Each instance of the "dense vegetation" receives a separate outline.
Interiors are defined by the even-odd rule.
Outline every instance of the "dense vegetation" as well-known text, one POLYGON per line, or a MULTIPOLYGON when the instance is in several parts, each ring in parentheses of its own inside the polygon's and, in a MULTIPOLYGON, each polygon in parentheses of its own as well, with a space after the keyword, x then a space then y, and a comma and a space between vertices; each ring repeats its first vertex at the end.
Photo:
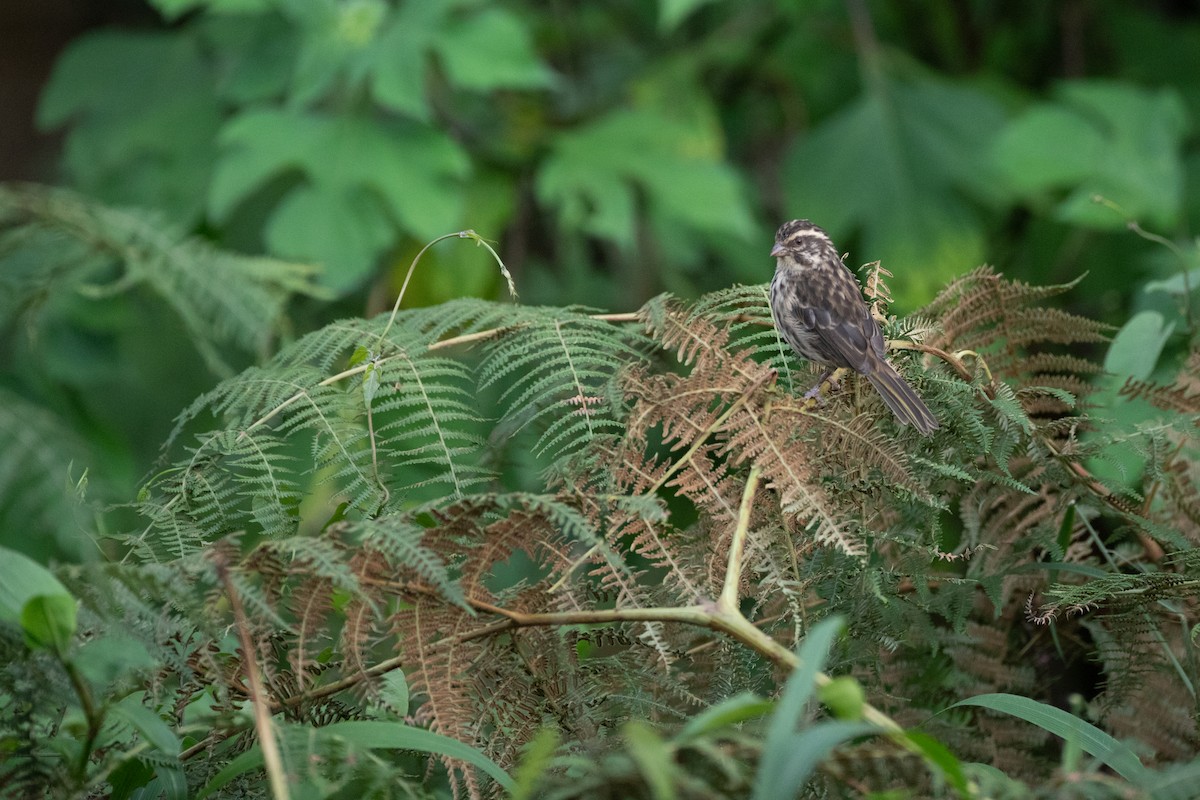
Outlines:
POLYGON ((39 124, 64 131, 61 186, 0 184, 0 314, 5 365, 0 394, 0 792, 13 797, 839 797, 1193 797, 1200 770, 1196 585, 1200 578, 1200 357, 1193 304, 1200 281, 1200 151, 1193 128, 1200 117, 1200 16, 1168 4, 893 4, 698 0, 574 5, 460 0, 312 2, 157 0, 147 25, 89 33, 64 52, 41 101, 39 124), (820 404, 801 398, 818 375, 778 340, 765 303, 773 226, 798 215, 826 226, 858 270, 898 366, 943 422, 930 439, 896 425, 867 385, 850 378, 820 404))

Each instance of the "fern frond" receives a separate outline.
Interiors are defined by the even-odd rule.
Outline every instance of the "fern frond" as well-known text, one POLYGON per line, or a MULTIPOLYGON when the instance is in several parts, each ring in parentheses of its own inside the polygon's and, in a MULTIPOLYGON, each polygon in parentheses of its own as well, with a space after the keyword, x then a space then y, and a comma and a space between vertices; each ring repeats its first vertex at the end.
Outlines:
POLYGON ((292 293, 316 295, 315 267, 266 258, 240 256, 221 251, 196 238, 189 237, 154 214, 110 208, 65 189, 23 184, 0 184, 0 232, 20 226, 19 240, 8 236, 0 251, 16 248, 37 252, 39 262, 49 265, 44 274, 29 278, 28 290, 44 290, 45 285, 68 278, 87 296, 101 297, 125 291, 143 282, 160 295, 182 320, 204 358, 219 376, 231 372, 219 349, 229 344, 255 354, 263 353, 280 328, 283 307, 292 293), (124 270, 121 278, 105 286, 82 283, 114 263, 124 270))
POLYGON ((532 425, 542 429, 535 448, 553 457, 574 451, 602 433, 621 430, 606 387, 624 365, 646 362, 647 341, 632 330, 619 328, 571 309, 523 309, 519 324, 507 335, 487 345, 479 371, 479 385, 482 390, 504 382, 499 402, 505 407, 502 426, 519 416, 522 426, 532 425))
POLYGON ((1057 286, 1034 287, 1024 283, 1006 280, 987 266, 982 266, 948 284, 923 312, 939 320, 942 331, 931 337, 929 344, 948 351, 969 350, 983 354, 993 376, 1007 379, 1021 379, 1035 371, 1044 372, 1048 363, 1058 372, 1070 367, 1069 360, 1029 361, 1031 346, 1090 343, 1106 341, 1112 327, 1053 308, 1033 307, 1037 303, 1069 290, 1078 282, 1057 286))
POLYGON ((16 393, 0 388, 0 526, 7 530, 23 530, 25 540, 31 542, 45 537, 67 546, 75 521, 74 515, 63 511, 72 509, 78 503, 78 494, 73 484, 87 475, 92 458, 87 445, 56 416, 43 407, 30 402, 16 393))

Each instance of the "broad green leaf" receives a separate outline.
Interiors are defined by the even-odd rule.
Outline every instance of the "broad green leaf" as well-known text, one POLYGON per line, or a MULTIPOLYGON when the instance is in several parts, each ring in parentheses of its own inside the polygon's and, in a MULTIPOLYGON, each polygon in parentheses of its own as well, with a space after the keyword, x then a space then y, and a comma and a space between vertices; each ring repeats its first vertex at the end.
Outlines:
POLYGON ((38 111, 38 123, 44 130, 71 123, 65 147, 65 166, 78 187, 106 202, 153 207, 186 224, 198 220, 203 209, 202 196, 215 155, 214 142, 221 115, 214 88, 214 79, 200 54, 195 38, 184 32, 136 33, 106 31, 89 34, 72 43, 58 62, 43 94, 38 111))
POLYGON ((375 44, 390 15, 390 6, 382 0, 348 0, 342 3, 331 0, 308 0, 285 6, 284 11, 299 37, 299 47, 296 55, 288 93, 289 105, 293 108, 309 107, 324 97, 335 93, 344 85, 357 85, 369 72, 375 44))
POLYGON ((267 222, 267 241, 274 252, 320 261, 327 267, 326 282, 344 289, 362 279, 385 248, 404 230, 419 239, 430 239, 444 232, 460 217, 462 198, 461 183, 469 164, 461 149, 443 134, 416 124, 390 125, 359 117, 337 117, 281 111, 248 111, 232 119, 221 132, 222 153, 209 193, 209 210, 218 221, 227 220, 241 202, 273 178, 296 173, 304 179, 288 193, 267 222))
POLYGON ((26 642, 32 647, 48 649, 61 657, 65 654, 76 627, 77 606, 76 601, 70 594, 51 594, 33 596, 23 606, 20 617, 20 623, 25 635, 26 642))
POLYGON ((296 188, 281 201, 267 221, 264 234, 271 252, 280 256, 307 260, 322 267, 322 280, 336 291, 351 288, 372 270, 378 257, 397 235, 396 228, 376 199, 363 192, 354 189, 340 193, 317 187, 302 186, 296 188))
POLYGON ((134 671, 152 669, 158 663, 150 654, 141 642, 123 633, 113 632, 85 642, 73 657, 74 662, 84 676, 97 686, 105 686, 134 671))
POLYGON ((1044 104, 1033 107, 1007 126, 996 142, 993 157, 1014 191, 1025 193, 1038 192, 1048 187, 1065 186, 1081 180, 1092 173, 1104 147, 1104 137, 1089 120, 1073 110, 1052 104, 1044 104))
POLYGON ((236 107, 252 104, 273 102, 287 91, 300 43, 299 30, 276 14, 249 14, 223 15, 210 13, 196 20, 198 33, 205 46, 221 53, 222 67, 216 77, 216 92, 221 99, 236 107))
POLYGON ((870 723, 838 721, 830 721, 813 725, 799 733, 790 733, 774 745, 777 749, 786 754, 786 758, 773 765, 771 770, 761 767, 754 786, 753 800, 765 800, 796 797, 820 762, 838 745, 850 739, 878 732, 878 728, 870 723))
POLYGON ((538 58, 527 29, 513 13, 497 8, 485 8, 478 13, 462 18, 452 18, 434 41, 434 47, 441 58, 451 83, 469 90, 484 91, 499 88, 541 88, 550 85, 552 75, 538 58))
POLYGON ((535 181, 539 198, 547 207, 556 209, 562 223, 628 247, 633 246, 636 218, 636 192, 642 193, 652 214, 695 231, 727 235, 748 240, 754 230, 738 175, 721 159, 719 144, 710 131, 650 109, 619 110, 560 136, 535 181))
POLYGON ((1060 84, 1055 93, 1057 103, 1037 105, 1013 122, 998 139, 993 154, 994 163, 1014 191, 1030 197, 1058 189, 1069 192, 1057 207, 1058 218, 1077 224, 1112 229, 1123 227, 1128 217, 1162 228, 1174 227, 1181 211, 1184 173, 1179 149, 1189 128, 1184 106, 1175 90, 1167 89, 1152 91, 1129 85, 1099 81, 1077 81, 1060 84), (1094 201, 1097 194, 1120 207, 1120 214, 1094 201))
POLYGON ((398 668, 386 673, 381 682, 380 696, 386 706, 394 713, 399 716, 407 716, 410 699, 409 687, 404 672, 398 668))
POLYGON ((424 121, 430 118, 425 88, 429 57, 428 52, 448 11, 448 4, 443 0, 430 0, 429 2, 405 3, 397 11, 388 27, 381 33, 378 41, 370 56, 369 78, 375 99, 385 107, 424 121))
POLYGON ((1061 709, 1022 696, 1004 693, 991 693, 977 696, 960 701, 948 708, 971 706, 985 708, 1011 715, 1031 723, 1061 738, 1077 741, 1082 749, 1129 781, 1136 783, 1144 783, 1147 776, 1146 769, 1131 749, 1095 726, 1061 709))
POLYGON ((940 742, 927 734, 916 731, 905 731, 902 735, 905 739, 916 747, 924 757, 959 794, 964 797, 972 797, 961 761, 940 742))
MULTIPOLYGON (((513 781, 502 769, 475 747, 446 736, 399 722, 366 720, 340 722, 317 728, 302 726, 289 726, 281 729, 283 744, 288 750, 311 753, 336 741, 347 743, 365 749, 407 750, 452 758, 473 765, 484 771, 505 789, 513 788, 513 781)), ((241 775, 259 768, 264 764, 260 746, 256 745, 228 763, 196 794, 197 800, 201 800, 219 790, 241 775)))
POLYGON ((1174 323, 1167 323, 1158 311, 1146 310, 1137 313, 1126 322, 1113 338, 1104 362, 1105 371, 1117 376, 1127 376, 1144 381, 1152 373, 1164 346, 1175 329, 1174 323))
POLYGON ((181 749, 180 741, 173 731, 161 717, 143 704, 144 694, 140 692, 125 698, 119 703, 111 707, 110 712, 116 717, 126 722, 143 736, 146 741, 168 756, 177 756, 181 749))
MULTIPOLYGON (((1142 285, 1142 291, 1147 294, 1155 292, 1164 292, 1181 298, 1200 289, 1200 268, 1189 269, 1186 275, 1179 273, 1160 280, 1150 280, 1142 285)), ((1187 253, 1190 263, 1196 263, 1200 258, 1200 248, 1187 253)))
POLYGON ((0 621, 16 623, 20 620, 23 609, 28 601, 39 595, 69 595, 68 591, 48 569, 22 553, 0 546, 0 621))
POLYGON ((788 216, 808 218, 827 229, 836 242, 861 230, 861 251, 851 255, 850 264, 877 258, 896 276, 891 282, 897 298, 911 304, 931 298, 946 280, 979 264, 985 257, 983 226, 963 195, 989 200, 995 196, 994 181, 983 157, 1005 119, 1000 105, 978 90, 928 81, 884 84, 825 122, 797 142, 784 163, 784 185, 788 216))
POLYGON ((437 54, 451 85, 465 90, 486 91, 499 88, 519 89, 540 88, 550 85, 553 74, 538 57, 527 28, 517 16, 506 10, 479 5, 469 13, 455 12, 462 0, 424 0, 420 2, 402 4, 380 35, 370 54, 367 72, 375 98, 384 106, 422 120, 430 118, 426 94, 426 74, 430 67, 430 56, 437 54))
POLYGON ((411 750, 445 756, 463 761, 481 769, 506 789, 511 788, 512 780, 502 769, 476 748, 452 738, 421 728, 410 726, 400 722, 368 721, 339 722, 318 729, 322 737, 336 737, 368 749, 390 749, 411 750))

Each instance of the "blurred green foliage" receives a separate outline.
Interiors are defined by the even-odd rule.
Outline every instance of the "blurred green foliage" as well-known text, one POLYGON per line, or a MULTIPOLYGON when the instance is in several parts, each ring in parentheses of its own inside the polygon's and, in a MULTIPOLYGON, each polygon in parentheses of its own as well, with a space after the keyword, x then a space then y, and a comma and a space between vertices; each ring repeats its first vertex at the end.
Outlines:
MULTIPOLYGON (((869 2, 671 0, 578 6, 532 2, 333 0, 279 3, 251 0, 151 0, 165 23, 156 31, 100 31, 81 38, 63 55, 42 100, 40 125, 69 128, 63 162, 72 183, 103 200, 153 207, 234 247, 320 263, 327 286, 351 294, 376 277, 386 288, 424 240, 464 226, 500 240, 530 299, 631 308, 663 288, 690 294, 737 280, 755 282, 771 274, 765 244, 778 221, 804 215, 825 226, 855 262, 883 258, 903 306, 918 306, 950 278, 986 260, 1019 277, 1063 280, 1088 269, 1115 293, 1096 302, 1112 322, 1122 322, 1132 288, 1148 277, 1166 277, 1150 246, 1112 247, 1127 218, 1170 236, 1184 236, 1200 219, 1200 157, 1191 133, 1200 103, 1200 76, 1188 66, 1200 43, 1200 16, 1169 4, 1094 3, 1078 14, 1056 13, 1038 3, 940 1, 917 8, 869 2), (1119 205, 1121 213, 1093 202, 1097 193, 1119 205)), ((487 295, 497 289, 484 259, 455 265, 472 292, 487 295)), ((463 283, 454 279, 420 295, 424 303, 459 296, 463 283)))

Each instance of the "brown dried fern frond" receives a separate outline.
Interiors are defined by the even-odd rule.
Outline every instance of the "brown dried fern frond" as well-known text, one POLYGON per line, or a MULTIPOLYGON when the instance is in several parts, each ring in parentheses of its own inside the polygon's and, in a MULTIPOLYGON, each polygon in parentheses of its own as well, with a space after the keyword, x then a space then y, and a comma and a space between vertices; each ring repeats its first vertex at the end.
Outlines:
POLYGON ((1095 368, 1071 359, 1057 360, 1043 356, 1041 361, 1029 360, 1038 353, 1029 349, 1043 347, 1048 344, 1063 345, 1104 342, 1111 331, 1111 326, 1057 309, 1033 305, 1067 291, 1077 283, 1039 287, 1005 279, 986 264, 951 282, 922 312, 940 320, 941 332, 930 337, 928 344, 950 352, 968 350, 983 354, 993 376, 1006 379, 1023 379, 1035 374, 1046 376, 1062 372, 1073 375, 1080 367, 1090 374, 1095 368))
POLYGON ((1128 379, 1120 392, 1121 396, 1130 399, 1143 399, 1161 410, 1187 415, 1200 415, 1200 348, 1191 352, 1187 360, 1170 385, 1164 386, 1151 382, 1128 379))

